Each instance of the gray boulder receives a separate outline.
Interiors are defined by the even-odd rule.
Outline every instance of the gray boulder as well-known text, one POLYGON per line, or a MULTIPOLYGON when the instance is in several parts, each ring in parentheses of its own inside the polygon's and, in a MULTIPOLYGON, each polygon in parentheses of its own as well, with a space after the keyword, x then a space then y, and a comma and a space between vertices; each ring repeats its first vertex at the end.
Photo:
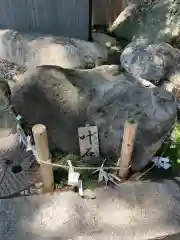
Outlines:
POLYGON ((126 47, 122 53, 120 60, 122 65, 125 69, 127 71, 131 74, 138 79, 145 80, 149 81, 154 84, 157 85, 165 81, 169 81, 171 76, 177 72, 180 67, 180 51, 174 48, 167 43, 153 44, 149 45, 144 43, 136 44, 136 42, 132 42, 126 47))
POLYGON ((102 155, 107 156, 118 157, 120 152, 124 123, 128 117, 132 118, 138 122, 138 128, 132 162, 132 166, 133 170, 138 170, 145 166, 160 147, 166 136, 173 126, 176 116, 176 106, 171 94, 161 89, 155 88, 145 88, 136 82, 137 80, 125 73, 120 73, 116 66, 109 66, 110 70, 108 72, 108 66, 90 70, 71 70, 53 66, 42 66, 35 69, 27 71, 12 88, 12 100, 13 104, 19 112, 31 126, 38 123, 46 124, 48 131, 50 146, 61 149, 65 152, 79 152, 77 131, 78 127, 83 126, 88 123, 89 124, 97 125, 99 130, 100 149, 102 155))
POLYGON ((133 37, 138 31, 140 27, 140 23, 139 20, 141 13, 142 15, 143 4, 144 0, 131 0, 128 5, 120 14, 114 22, 110 28, 110 32, 120 39, 125 39, 130 42, 131 42, 133 37))
POLYGON ((108 61, 108 49, 100 44, 95 42, 89 42, 77 39, 60 36, 55 36, 39 34, 26 34, 22 33, 12 30, 6 29, 8 30, 0 30, 0 58, 2 58, 13 63, 30 68, 45 64, 48 65, 55 65, 60 66, 66 68, 92 68, 108 61))
POLYGON ((14 117, 9 111, 7 107, 7 105, 11 104, 11 92, 10 87, 12 87, 18 80, 19 76, 23 74, 26 70, 26 68, 20 66, 0 58, 0 138, 3 138, 8 136, 13 133, 16 133, 16 127, 17 123, 14 117), (4 96, 5 97, 7 98, 5 100, 4 96))
POLYGON ((135 41, 140 38, 149 43, 166 42, 170 42, 174 37, 179 36, 180 32, 180 0, 166 0, 162 1, 156 0, 151 1, 143 0, 132 0, 122 13, 121 13, 112 26, 110 31, 120 38, 126 38, 130 43, 133 37, 135 41))
POLYGON ((10 102, 11 96, 11 92, 9 86, 5 80, 0 79, 0 139, 8 136, 11 134, 16 132, 16 126, 17 124, 15 119, 13 116, 10 112, 7 106, 10 102))

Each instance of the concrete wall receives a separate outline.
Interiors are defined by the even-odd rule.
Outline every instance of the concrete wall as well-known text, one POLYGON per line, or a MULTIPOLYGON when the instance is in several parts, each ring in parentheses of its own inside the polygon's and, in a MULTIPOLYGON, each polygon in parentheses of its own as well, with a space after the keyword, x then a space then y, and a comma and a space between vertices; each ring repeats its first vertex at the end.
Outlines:
POLYGON ((88 39, 89 35, 89 0, 0 0, 0 28, 3 29, 9 28, 14 29, 25 32, 29 32, 33 31, 36 32, 48 33, 56 35, 60 35, 69 36, 75 37, 83 39, 88 39))

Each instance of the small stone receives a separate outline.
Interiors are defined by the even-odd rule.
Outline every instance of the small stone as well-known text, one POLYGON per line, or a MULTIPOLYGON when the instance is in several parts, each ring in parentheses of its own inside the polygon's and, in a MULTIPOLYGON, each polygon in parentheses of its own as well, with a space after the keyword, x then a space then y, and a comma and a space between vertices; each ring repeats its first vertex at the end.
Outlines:
POLYGON ((84 198, 89 199, 95 199, 96 197, 95 191, 94 191, 90 189, 85 189, 84 192, 84 198))
POLYGON ((41 182, 37 182, 39 183, 35 183, 36 190, 37 189, 43 188, 43 183, 41 182))
POLYGON ((36 194, 38 195, 43 194, 44 190, 43 188, 40 188, 36 190, 36 194))
POLYGON ((155 85, 161 84, 166 81, 176 83, 178 83, 179 79, 179 74, 174 74, 178 72, 180 67, 179 64, 180 51, 166 43, 150 44, 143 44, 145 43, 136 44, 134 41, 125 48, 122 54, 120 59, 121 63, 125 70, 131 74, 137 79, 148 81, 155 85))
POLYGON ((30 191, 29 189, 31 195, 36 195, 37 194, 37 190, 36 187, 30 187, 30 191))

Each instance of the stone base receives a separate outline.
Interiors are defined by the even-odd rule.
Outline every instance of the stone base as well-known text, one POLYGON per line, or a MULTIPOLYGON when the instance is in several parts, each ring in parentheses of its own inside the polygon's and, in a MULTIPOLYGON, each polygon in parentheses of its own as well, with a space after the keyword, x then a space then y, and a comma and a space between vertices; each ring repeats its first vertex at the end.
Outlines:
POLYGON ((92 200, 83 199, 73 192, 62 192, 59 194, 34 196, 28 197, 23 197, 0 201, 0 239, 13 240, 25 239, 28 240, 37 240, 81 239, 85 240, 93 239, 98 240, 115 239, 138 240, 155 239, 178 240, 180 235, 180 194, 178 182, 168 181, 160 182, 127 182, 122 184, 117 188, 102 188, 96 189, 96 199, 92 200))

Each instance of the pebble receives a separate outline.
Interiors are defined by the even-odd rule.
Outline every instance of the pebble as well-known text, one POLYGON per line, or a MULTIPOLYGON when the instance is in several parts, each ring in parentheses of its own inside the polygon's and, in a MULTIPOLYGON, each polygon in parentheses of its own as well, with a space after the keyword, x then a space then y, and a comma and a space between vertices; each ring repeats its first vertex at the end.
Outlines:
POLYGON ((90 189, 85 189, 84 192, 84 196, 83 194, 84 198, 89 199, 95 199, 96 197, 95 191, 94 191, 90 189))

